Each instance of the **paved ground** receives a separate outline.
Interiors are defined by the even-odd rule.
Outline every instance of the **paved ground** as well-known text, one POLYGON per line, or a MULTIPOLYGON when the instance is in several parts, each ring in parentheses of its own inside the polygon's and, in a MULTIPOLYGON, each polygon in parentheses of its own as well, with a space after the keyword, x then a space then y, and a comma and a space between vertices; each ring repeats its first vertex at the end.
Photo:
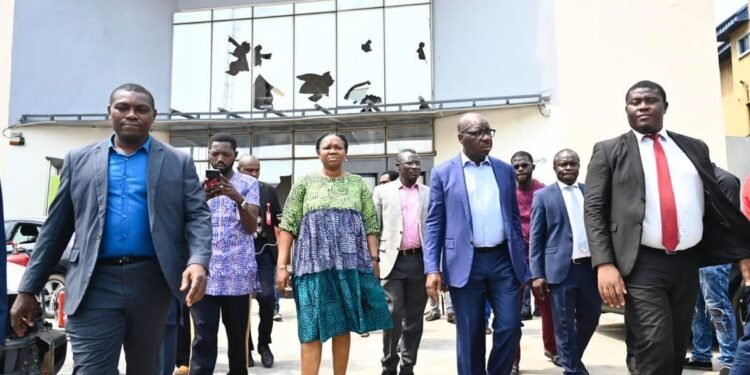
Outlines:
MULTIPOLYGON (((597 331, 590 344, 584 357, 584 362, 592 375, 620 375, 627 374, 624 362, 625 355, 624 332, 622 316, 615 314, 603 314, 597 331)), ((419 355, 419 362, 415 369, 419 374, 455 374, 455 326, 443 320, 425 323, 425 329, 419 355)), ((255 355, 258 366, 250 369, 249 374, 299 374, 299 343, 296 333, 296 324, 294 302, 289 299, 282 299, 282 306, 283 321, 274 325, 272 349, 276 359, 275 366, 269 370, 260 366, 259 357, 255 355)), ((539 318, 527 322, 523 328, 521 374, 562 374, 561 369, 552 365, 543 355, 541 335, 541 322, 539 318)), ((352 335, 352 348, 350 358, 349 374, 360 375, 371 375, 380 373, 380 365, 382 334, 373 332, 369 338, 362 338, 357 335, 352 335)), ((228 370, 226 352, 226 338, 220 338, 219 355, 215 374, 226 374, 228 370)), ((321 374, 332 374, 332 365, 329 340, 324 346, 321 374)), ((72 359, 70 355, 61 374, 72 374, 72 359)), ((685 370, 684 375, 711 374, 712 372, 685 370)), ((124 356, 121 356, 120 372, 124 373, 125 369, 124 356)), ((253 305, 253 319, 257 319, 257 305, 253 305)), ((488 335, 488 348, 491 341, 488 335)), ((222 329, 220 336, 224 334, 222 329)))

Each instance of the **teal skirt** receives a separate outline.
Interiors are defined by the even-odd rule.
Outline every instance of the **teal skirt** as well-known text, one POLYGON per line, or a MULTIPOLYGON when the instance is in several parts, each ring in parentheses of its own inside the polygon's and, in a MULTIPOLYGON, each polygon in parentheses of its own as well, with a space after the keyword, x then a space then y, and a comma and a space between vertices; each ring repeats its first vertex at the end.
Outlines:
POLYGON ((392 323, 384 291, 372 272, 362 272, 355 270, 328 270, 291 278, 298 317, 298 335, 301 343, 316 341, 326 342, 329 338, 351 332, 362 333, 384 329, 392 329, 392 323))

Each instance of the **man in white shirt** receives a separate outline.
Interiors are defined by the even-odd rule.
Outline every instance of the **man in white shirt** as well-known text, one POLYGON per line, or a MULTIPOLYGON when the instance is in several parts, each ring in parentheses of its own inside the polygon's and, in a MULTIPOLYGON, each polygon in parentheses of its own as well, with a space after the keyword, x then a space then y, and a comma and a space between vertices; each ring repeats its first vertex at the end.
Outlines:
POLYGON ((726 263, 750 257, 750 224, 722 193, 716 181, 706 144, 702 141, 663 129, 663 118, 668 106, 664 89, 655 82, 642 81, 633 85, 626 93, 626 114, 632 130, 612 139, 595 144, 587 175, 584 208, 585 222, 593 266, 597 271, 599 292, 604 302, 613 307, 625 307, 625 318, 635 338, 635 362, 639 374, 681 374, 695 300, 697 295, 699 266, 726 263))
POLYGON ((533 282, 532 286, 535 297, 542 300, 550 298, 559 359, 565 374, 589 374, 581 360, 582 355, 598 324, 601 308, 601 304, 596 285, 596 276, 591 267, 591 256, 588 245, 583 216, 583 197, 584 185, 577 182, 580 165, 579 156, 573 150, 565 149, 558 152, 553 159, 553 166, 559 181, 535 192, 532 206, 530 238, 530 264, 533 282))

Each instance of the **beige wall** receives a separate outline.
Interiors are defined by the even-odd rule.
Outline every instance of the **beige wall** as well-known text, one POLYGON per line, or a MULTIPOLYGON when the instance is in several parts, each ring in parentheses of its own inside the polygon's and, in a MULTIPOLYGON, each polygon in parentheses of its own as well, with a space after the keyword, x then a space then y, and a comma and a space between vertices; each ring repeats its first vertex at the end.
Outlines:
POLYGON ((731 58, 723 62, 720 66, 723 106, 725 130, 727 136, 746 136, 750 135, 750 108, 747 103, 750 103, 750 53, 739 57, 738 55, 737 40, 748 33, 750 31, 750 27, 746 22, 743 26, 734 31, 730 34, 731 52, 731 58), (744 86, 740 81, 745 82, 744 86))
MULTIPOLYGON (((11 66, 11 56, 13 33, 13 28, 14 0, 0 1, 0 132, 8 127, 10 96, 11 66)), ((0 176, 4 176, 5 158, 6 150, 8 146, 8 142, 6 138, 0 136, 0 176)))
MULTIPOLYGON (((515 151, 523 150, 531 153, 537 166, 534 177, 546 183, 556 180, 552 171, 552 158, 555 152, 564 147, 561 141, 559 129, 555 122, 554 108, 551 109, 551 116, 543 116, 537 106, 476 111, 487 117, 492 128, 496 129, 491 155, 508 162, 515 151)), ((434 125, 436 155, 434 160, 437 165, 457 155, 462 150, 457 138, 457 120, 459 115, 435 119, 434 125)))
POLYGON ((656 81, 665 87, 670 105, 665 120, 665 128, 704 140, 710 147, 713 160, 723 167, 726 159, 722 106, 713 14, 712 0, 631 0, 627 1, 601 0, 556 0, 556 13, 560 107, 557 113, 563 143, 580 150, 583 161, 589 160, 593 144, 597 141, 615 136, 629 129, 624 112, 624 93, 634 83, 643 79, 656 81))
MULTIPOLYGON (((45 205, 47 198, 47 191, 49 171, 49 163, 45 157, 64 158, 65 154, 69 151, 103 139, 112 134, 112 128, 74 128, 55 125, 50 126, 28 127, 21 128, 27 143, 23 146, 11 146, 5 156, 6 171, 5 178, 9 180, 3 184, 4 206, 6 217, 21 216, 41 216, 45 214, 45 205)), ((168 141, 168 134, 161 132, 153 132, 154 137, 164 141, 168 141)))

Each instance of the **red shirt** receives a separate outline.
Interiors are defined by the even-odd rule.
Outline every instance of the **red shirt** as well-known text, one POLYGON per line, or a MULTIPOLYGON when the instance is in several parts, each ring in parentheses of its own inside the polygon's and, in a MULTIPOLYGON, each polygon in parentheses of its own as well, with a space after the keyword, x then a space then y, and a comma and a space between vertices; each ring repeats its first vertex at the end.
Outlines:
POLYGON ((519 208, 523 236, 527 250, 528 251, 530 231, 530 219, 534 192, 543 188, 546 185, 536 180, 532 180, 532 185, 530 190, 523 190, 517 187, 517 200, 519 208))

